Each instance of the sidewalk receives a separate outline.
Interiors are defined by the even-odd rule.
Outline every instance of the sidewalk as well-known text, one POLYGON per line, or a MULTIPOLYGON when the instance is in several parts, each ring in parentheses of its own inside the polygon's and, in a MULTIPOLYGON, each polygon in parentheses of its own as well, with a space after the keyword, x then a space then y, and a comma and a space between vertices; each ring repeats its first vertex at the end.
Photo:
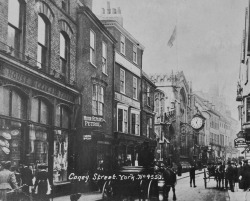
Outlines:
POLYGON ((228 190, 229 198, 230 201, 250 201, 250 191, 246 191, 245 193, 242 189, 236 189, 235 187, 235 192, 230 192, 232 191, 228 190))
MULTIPOLYGON (((102 193, 98 192, 100 191, 94 191, 96 192, 83 193, 80 199, 78 200, 81 201, 92 201, 101 200, 102 198, 102 193)), ((70 201, 70 197, 68 194, 67 196, 63 196, 54 198, 53 201, 70 201)), ((182 179, 188 177, 189 177, 189 172, 185 172, 187 173, 182 173, 182 175, 181 176, 177 176, 177 180, 182 179)), ((203 168, 200 172, 200 170, 196 170, 196 174, 202 174, 203 172, 203 168)), ((232 201, 231 199, 230 201, 232 201)))

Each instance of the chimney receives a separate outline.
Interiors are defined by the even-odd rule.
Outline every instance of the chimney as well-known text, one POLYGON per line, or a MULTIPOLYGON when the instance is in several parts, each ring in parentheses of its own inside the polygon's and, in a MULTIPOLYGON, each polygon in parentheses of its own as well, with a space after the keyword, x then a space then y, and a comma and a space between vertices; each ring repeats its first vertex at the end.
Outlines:
POLYGON ((107 5, 107 14, 111 14, 110 3, 108 0, 107 5))
POLYGON ((112 8, 112 14, 116 14, 117 13, 115 8, 112 8))
POLYGON ((111 10, 111 5, 109 1, 107 3, 106 13, 102 8, 102 11, 100 16, 98 16, 99 20, 110 20, 118 22, 122 27, 123 25, 123 18, 121 14, 121 10, 120 7, 116 8, 112 8, 111 10))
POLYGON ((92 11, 92 1, 94 0, 83 0, 83 2, 85 5, 86 6, 92 11))
POLYGON ((121 14, 121 10, 120 7, 118 7, 117 12, 119 14, 121 14))
POLYGON ((102 14, 105 14, 105 9, 103 8, 101 8, 102 12, 102 14))

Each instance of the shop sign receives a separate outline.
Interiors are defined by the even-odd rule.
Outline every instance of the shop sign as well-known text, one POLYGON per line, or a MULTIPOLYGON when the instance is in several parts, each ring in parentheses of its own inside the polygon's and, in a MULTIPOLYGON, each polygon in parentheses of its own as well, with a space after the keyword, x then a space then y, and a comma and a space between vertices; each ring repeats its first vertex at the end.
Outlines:
POLYGON ((83 139, 84 141, 88 141, 92 140, 92 135, 83 135, 83 139))
POLYGON ((15 71, 15 70, 8 68, 2 65, 1 67, 0 65, 0 75, 4 77, 14 81, 30 87, 39 90, 57 97, 71 102, 74 102, 74 97, 67 92, 65 91, 60 90, 56 87, 49 83, 44 81, 44 80, 36 78, 37 77, 30 76, 27 74, 15 71))
POLYGON ((234 144, 235 148, 239 148, 248 146, 246 142, 245 138, 237 138, 234 140, 234 144))
POLYGON ((101 117, 91 116, 90 116, 83 116, 82 128, 83 127, 103 127, 102 123, 106 121, 101 117))

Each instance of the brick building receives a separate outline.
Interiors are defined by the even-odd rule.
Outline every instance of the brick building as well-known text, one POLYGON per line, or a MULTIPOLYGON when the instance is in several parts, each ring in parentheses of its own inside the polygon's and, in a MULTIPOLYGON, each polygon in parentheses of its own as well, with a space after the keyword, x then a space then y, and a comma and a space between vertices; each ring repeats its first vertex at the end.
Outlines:
POLYGON ((116 41, 96 16, 92 12, 90 8, 86 7, 82 7, 77 11, 78 27, 78 32, 77 39, 78 43, 77 50, 77 84, 78 88, 81 88, 82 98, 80 113, 77 123, 78 142, 77 155, 77 169, 79 176, 88 173, 95 173, 102 163, 106 170, 110 164, 111 165, 112 154, 113 126, 113 105, 114 95, 113 91, 114 69, 114 48, 116 41))
POLYGON ((28 164, 32 170, 34 174, 37 172, 39 164, 44 163, 48 166, 50 181, 54 186, 54 193, 61 192, 66 193, 69 185, 68 174, 74 171, 75 165, 75 156, 76 126, 77 112, 80 104, 82 96, 76 85, 76 72, 77 14, 78 7, 84 6, 84 3, 91 7, 91 1, 70 0, 57 0, 53 1, 49 0, 40 1, 30 0, 3 0, 0 4, 0 138, 1 142, 0 149, 0 160, 10 160, 13 166, 18 168, 21 163, 28 164))
POLYGON ((120 8, 110 8, 109 1, 107 4, 107 9, 102 8, 102 14, 98 17, 109 31, 115 38, 117 42, 115 48, 115 57, 114 80, 114 133, 114 144, 116 160, 118 160, 119 165, 131 165, 135 166, 139 164, 138 162, 143 161, 142 157, 148 155, 142 150, 145 150, 147 146, 147 141, 142 135, 142 124, 143 124, 141 116, 142 102, 142 91, 141 87, 142 79, 142 57, 144 49, 143 45, 132 36, 123 26, 123 20, 120 8))

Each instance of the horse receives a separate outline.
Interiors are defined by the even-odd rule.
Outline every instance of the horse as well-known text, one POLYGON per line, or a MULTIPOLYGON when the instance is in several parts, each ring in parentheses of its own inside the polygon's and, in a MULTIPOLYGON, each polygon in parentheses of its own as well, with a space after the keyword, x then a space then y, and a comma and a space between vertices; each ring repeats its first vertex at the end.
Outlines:
POLYGON ((168 200, 170 189, 171 188, 172 188, 173 194, 173 200, 174 200, 178 199, 176 197, 175 190, 175 186, 177 182, 177 178, 176 174, 171 168, 166 166, 162 163, 157 165, 157 172, 162 174, 164 182, 163 192, 163 196, 168 200))
POLYGON ((165 195, 167 200, 169 195, 170 189, 171 188, 172 188, 173 194, 173 200, 174 200, 178 199, 176 197, 175 190, 175 186, 177 183, 177 178, 176 174, 171 168, 165 167, 163 173, 163 175, 165 183, 165 191, 166 189, 165 195))
POLYGON ((219 189, 224 188, 224 184, 225 172, 225 166, 223 164, 219 163, 216 167, 215 172, 216 188, 219 189))

